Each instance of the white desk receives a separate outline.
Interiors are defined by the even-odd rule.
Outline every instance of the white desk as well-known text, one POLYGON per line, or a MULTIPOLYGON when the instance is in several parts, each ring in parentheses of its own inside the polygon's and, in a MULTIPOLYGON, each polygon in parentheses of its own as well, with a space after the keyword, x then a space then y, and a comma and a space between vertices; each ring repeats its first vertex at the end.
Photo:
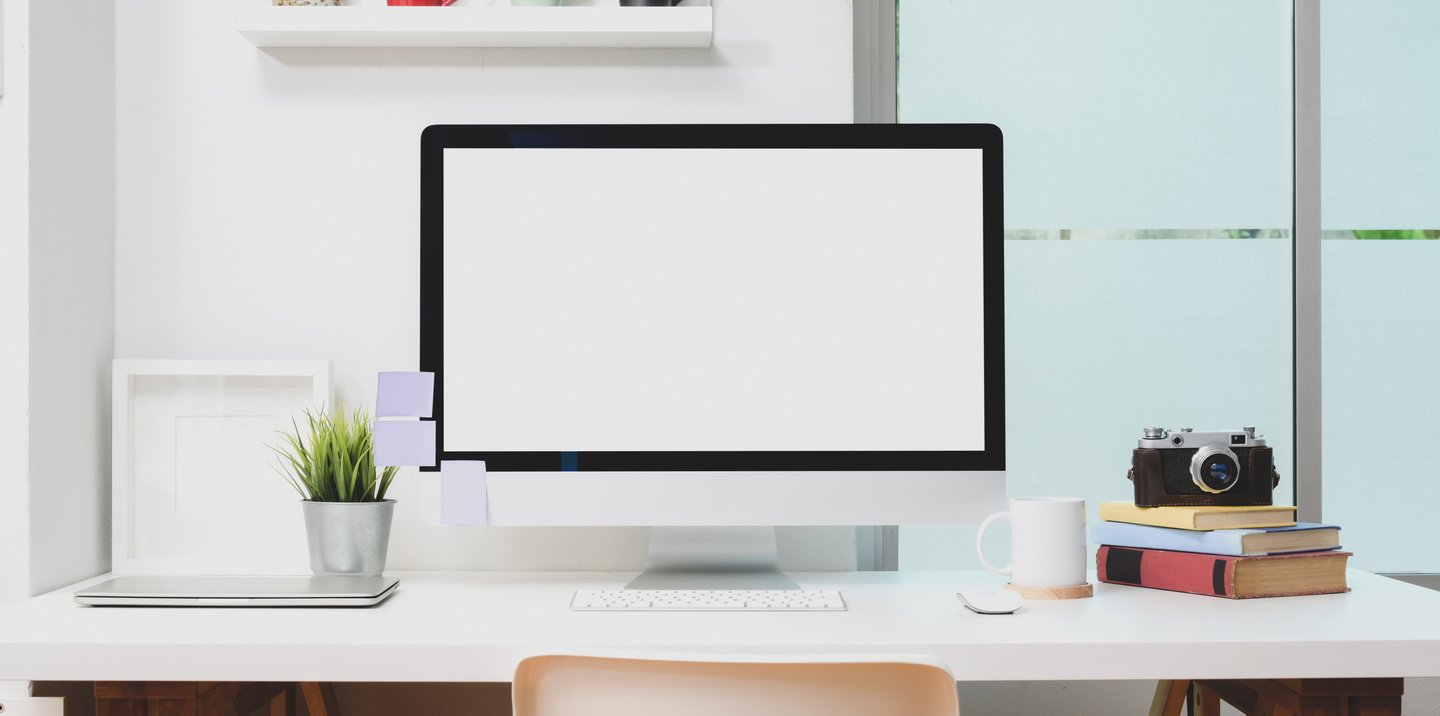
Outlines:
POLYGON ((702 652, 928 654, 946 661, 960 680, 1039 680, 1440 676, 1440 593, 1361 572, 1350 572, 1350 595, 1235 601, 1098 584, 1094 599, 1063 602, 1031 602, 1015 616, 979 616, 964 610, 953 595, 960 585, 994 584, 993 576, 973 573, 872 573, 797 573, 802 587, 843 589, 850 611, 810 613, 576 613, 566 609, 574 588, 619 588, 633 575, 614 573, 401 573, 401 591, 382 606, 366 609, 93 608, 72 604, 73 586, 0 609, 0 680, 123 681, 508 681, 518 660, 532 654, 596 648, 702 652))

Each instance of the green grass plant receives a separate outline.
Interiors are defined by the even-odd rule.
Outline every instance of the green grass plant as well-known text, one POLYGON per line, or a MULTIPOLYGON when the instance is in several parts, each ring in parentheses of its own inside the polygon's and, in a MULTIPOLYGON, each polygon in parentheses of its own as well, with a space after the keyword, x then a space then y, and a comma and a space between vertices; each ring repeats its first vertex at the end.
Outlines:
POLYGON ((391 465, 378 471, 374 461, 372 423, 369 415, 361 408, 347 415, 342 405, 335 412, 305 410, 307 425, 303 433, 298 423, 292 422, 293 432, 281 432, 281 444, 270 446, 280 458, 279 472, 300 494, 303 500, 321 502, 374 502, 383 501, 398 468, 391 465))

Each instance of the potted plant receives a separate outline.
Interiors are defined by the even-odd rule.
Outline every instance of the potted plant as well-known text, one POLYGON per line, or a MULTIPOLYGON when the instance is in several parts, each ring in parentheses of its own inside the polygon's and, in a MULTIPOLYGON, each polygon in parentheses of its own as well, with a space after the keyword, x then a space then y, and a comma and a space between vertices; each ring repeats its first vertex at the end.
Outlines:
POLYGON ((307 427, 304 433, 296 423, 293 432, 282 433, 282 444, 272 447, 281 459, 281 473, 301 495, 308 541, 311 569, 317 575, 380 575, 384 570, 395 501, 385 498, 398 467, 376 468, 373 449, 373 430, 370 418, 362 409, 347 415, 342 407, 332 414, 321 409, 317 415, 306 410, 307 427))

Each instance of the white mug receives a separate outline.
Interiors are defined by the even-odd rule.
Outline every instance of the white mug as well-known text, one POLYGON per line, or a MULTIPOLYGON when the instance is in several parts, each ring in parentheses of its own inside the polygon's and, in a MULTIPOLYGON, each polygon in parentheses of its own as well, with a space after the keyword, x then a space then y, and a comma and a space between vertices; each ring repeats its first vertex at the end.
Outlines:
POLYGON ((1082 498, 1053 497, 1011 499, 1009 511, 992 514, 983 521, 977 535, 976 545, 980 561, 988 571, 1010 576, 1013 585, 1029 587, 1060 587, 1086 584, 1085 502, 1082 498), (1011 520, 1011 563, 999 569, 987 561, 984 554, 983 543, 987 528, 994 522, 1002 518, 1011 520))

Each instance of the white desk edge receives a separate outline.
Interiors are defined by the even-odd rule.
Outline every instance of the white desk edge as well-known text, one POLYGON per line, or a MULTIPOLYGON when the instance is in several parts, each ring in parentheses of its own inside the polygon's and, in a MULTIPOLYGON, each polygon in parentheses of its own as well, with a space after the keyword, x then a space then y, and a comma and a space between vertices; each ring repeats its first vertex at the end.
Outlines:
POLYGON ((958 587, 998 583, 991 574, 954 572, 865 572, 793 574, 804 587, 842 589, 850 611, 810 613, 597 613, 568 611, 571 592, 578 588, 619 588, 631 573, 399 572, 400 592, 379 607, 356 609, 109 608, 77 606, 70 595, 91 580, 0 608, 0 680, 365 681, 508 681, 518 661, 529 655, 590 650, 740 654, 913 654, 939 658, 963 681, 1205 678, 1440 677, 1440 593, 1363 572, 1350 572, 1350 594, 1240 601, 1098 584, 1093 599, 1029 603, 1015 616, 977 616, 966 611, 953 596, 958 587))

